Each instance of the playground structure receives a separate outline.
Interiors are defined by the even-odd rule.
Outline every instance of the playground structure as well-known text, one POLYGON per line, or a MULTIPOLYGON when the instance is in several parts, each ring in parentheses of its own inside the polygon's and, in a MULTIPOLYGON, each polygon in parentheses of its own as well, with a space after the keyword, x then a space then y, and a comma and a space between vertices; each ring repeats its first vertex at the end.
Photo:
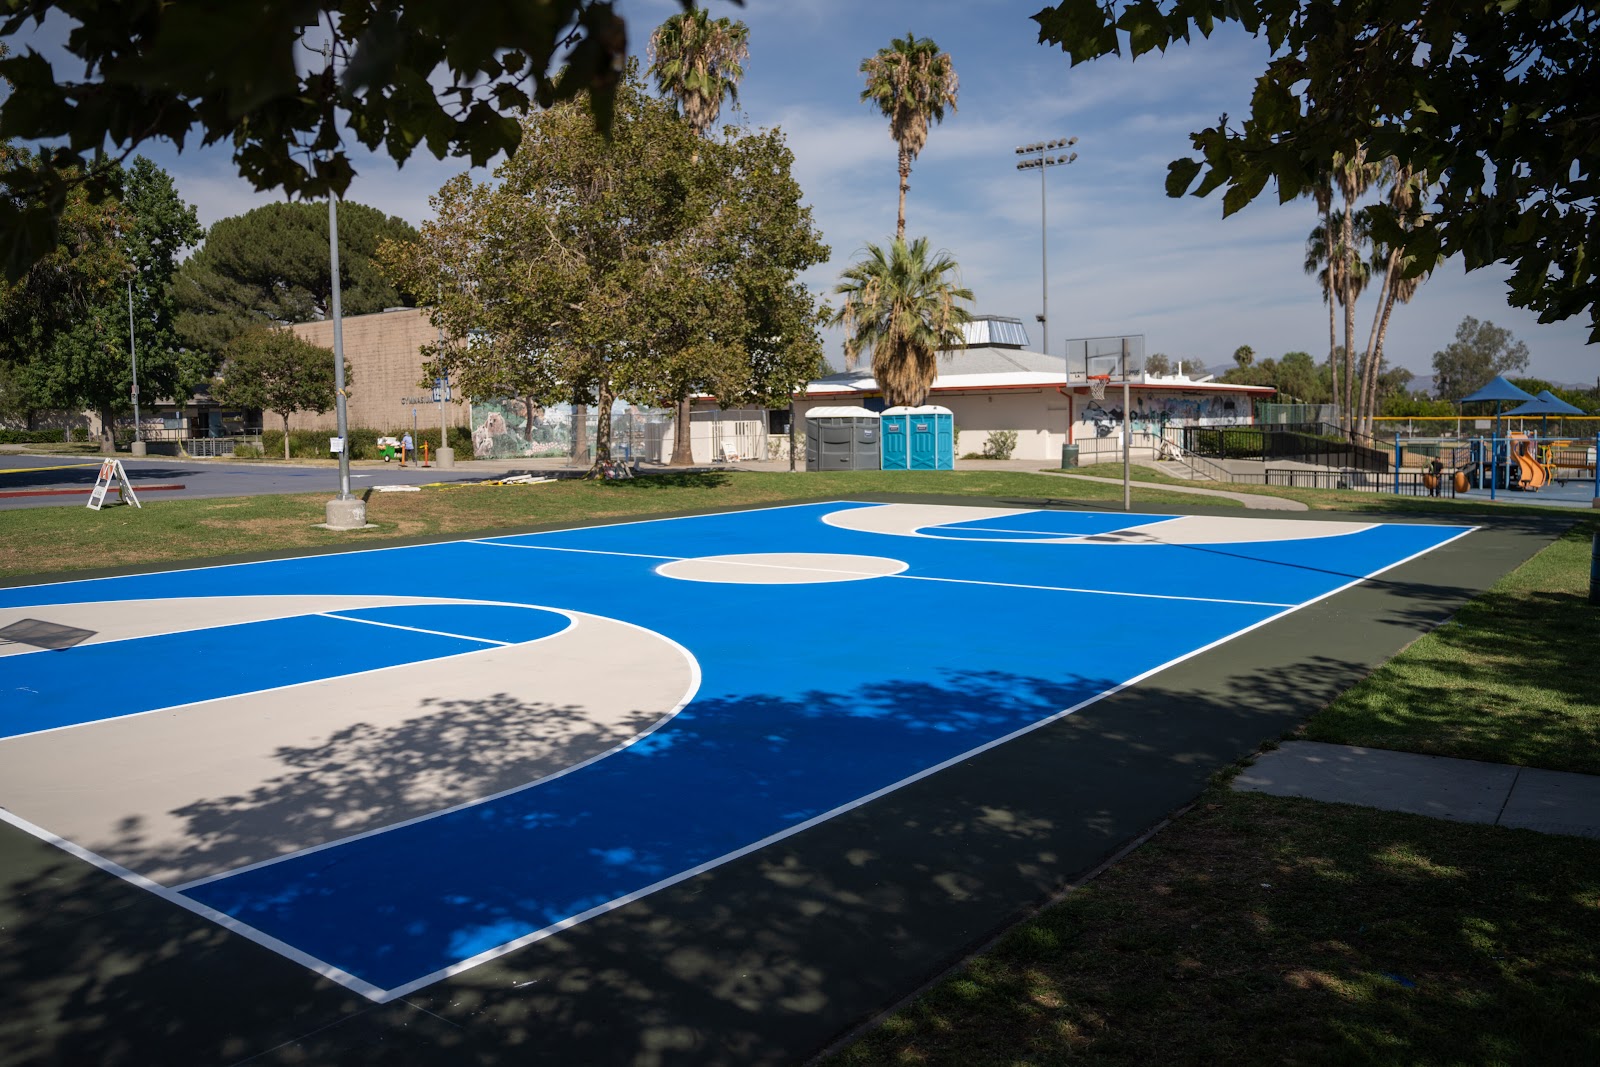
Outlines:
POLYGON ((1419 462, 1419 457, 1436 457, 1442 466, 1439 478, 1453 478, 1457 493, 1479 490, 1534 493, 1576 482, 1596 482, 1596 455, 1600 448, 1600 441, 1569 437, 1541 437, 1516 431, 1505 434, 1467 438, 1412 439, 1401 444, 1397 440, 1396 451, 1408 465, 1419 462))

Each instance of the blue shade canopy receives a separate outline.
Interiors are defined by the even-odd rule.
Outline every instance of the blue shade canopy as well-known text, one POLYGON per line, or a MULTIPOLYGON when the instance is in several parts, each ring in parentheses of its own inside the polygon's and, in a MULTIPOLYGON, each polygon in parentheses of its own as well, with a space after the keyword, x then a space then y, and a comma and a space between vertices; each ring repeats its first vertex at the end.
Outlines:
POLYGON ((1564 413, 1541 397, 1537 397, 1514 408, 1502 412, 1504 417, 1545 416, 1564 413))
POLYGON ((1551 405, 1548 414, 1579 415, 1584 414, 1583 410, 1563 400, 1547 389, 1540 392, 1536 399, 1546 402, 1551 405))
POLYGON ((1500 376, 1496 376, 1493 380, 1472 394, 1462 398, 1462 402, 1483 401, 1531 401, 1535 399, 1533 395, 1521 389, 1500 376))

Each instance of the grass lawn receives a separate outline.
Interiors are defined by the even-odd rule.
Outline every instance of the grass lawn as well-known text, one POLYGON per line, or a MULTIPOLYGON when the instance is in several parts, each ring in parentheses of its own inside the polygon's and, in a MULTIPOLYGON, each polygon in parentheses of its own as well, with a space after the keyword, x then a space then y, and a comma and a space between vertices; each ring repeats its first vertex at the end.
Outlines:
POLYGON ((1600 767, 1600 609, 1587 604, 1592 525, 1586 521, 1463 608, 1452 621, 1419 639, 1404 653, 1349 690, 1311 721, 1304 734, 1307 739, 1597 774, 1600 767))
MULTIPOLYGON (((1016 471, 905 472, 844 471, 799 474, 739 472, 658 475, 621 481, 564 481, 527 486, 428 489, 415 493, 371 493, 367 518, 377 529, 339 533, 317 529, 329 493, 197 500, 146 500, 142 509, 115 507, 96 513, 72 505, 0 511, 0 577, 319 547, 360 546, 403 537, 420 537, 726 507, 755 506, 794 500, 848 498, 857 494, 930 493, 997 498, 1035 504, 1047 499, 1120 509, 1121 488, 1016 471)), ((1134 496, 1135 504, 1233 506, 1225 497, 1204 500, 1142 488, 1134 496)))
POLYGON ((1600 842, 1426 819, 1338 805, 1218 791, 1134 854, 1038 917, 1012 930, 1000 943, 832 1059, 829 1067, 914 1064, 971 1067, 1061 1064, 1571 1064, 1600 1062, 1600 842))
MULTIPOLYGON (((1018 928, 829 1061, 835 1067, 896 1064, 1219 1063, 1520 1064, 1600 1061, 1600 841, 1449 822, 1313 801, 1234 793, 1219 783, 1199 803, 1119 864, 1018 928)), ((1586 520, 1313 718, 1306 738, 1600 773, 1600 674, 1594 642, 1600 610, 1586 605, 1592 522, 1586 520)))

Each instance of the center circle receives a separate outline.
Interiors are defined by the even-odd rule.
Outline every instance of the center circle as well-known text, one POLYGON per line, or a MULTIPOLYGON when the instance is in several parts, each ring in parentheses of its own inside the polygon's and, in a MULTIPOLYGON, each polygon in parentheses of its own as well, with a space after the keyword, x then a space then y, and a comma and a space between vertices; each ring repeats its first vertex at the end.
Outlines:
POLYGON ((808 584, 853 581, 899 574, 910 566, 902 561, 878 556, 820 553, 749 553, 700 557, 669 562, 657 568, 657 573, 675 579, 701 582, 732 584, 808 584))

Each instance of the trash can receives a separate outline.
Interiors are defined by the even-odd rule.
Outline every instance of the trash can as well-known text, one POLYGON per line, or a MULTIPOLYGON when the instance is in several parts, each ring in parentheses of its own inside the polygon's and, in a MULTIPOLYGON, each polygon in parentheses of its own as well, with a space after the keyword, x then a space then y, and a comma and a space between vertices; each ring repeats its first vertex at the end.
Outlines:
POLYGON ((1076 468, 1078 465, 1079 447, 1072 444, 1063 444, 1061 451, 1061 468, 1076 468))

